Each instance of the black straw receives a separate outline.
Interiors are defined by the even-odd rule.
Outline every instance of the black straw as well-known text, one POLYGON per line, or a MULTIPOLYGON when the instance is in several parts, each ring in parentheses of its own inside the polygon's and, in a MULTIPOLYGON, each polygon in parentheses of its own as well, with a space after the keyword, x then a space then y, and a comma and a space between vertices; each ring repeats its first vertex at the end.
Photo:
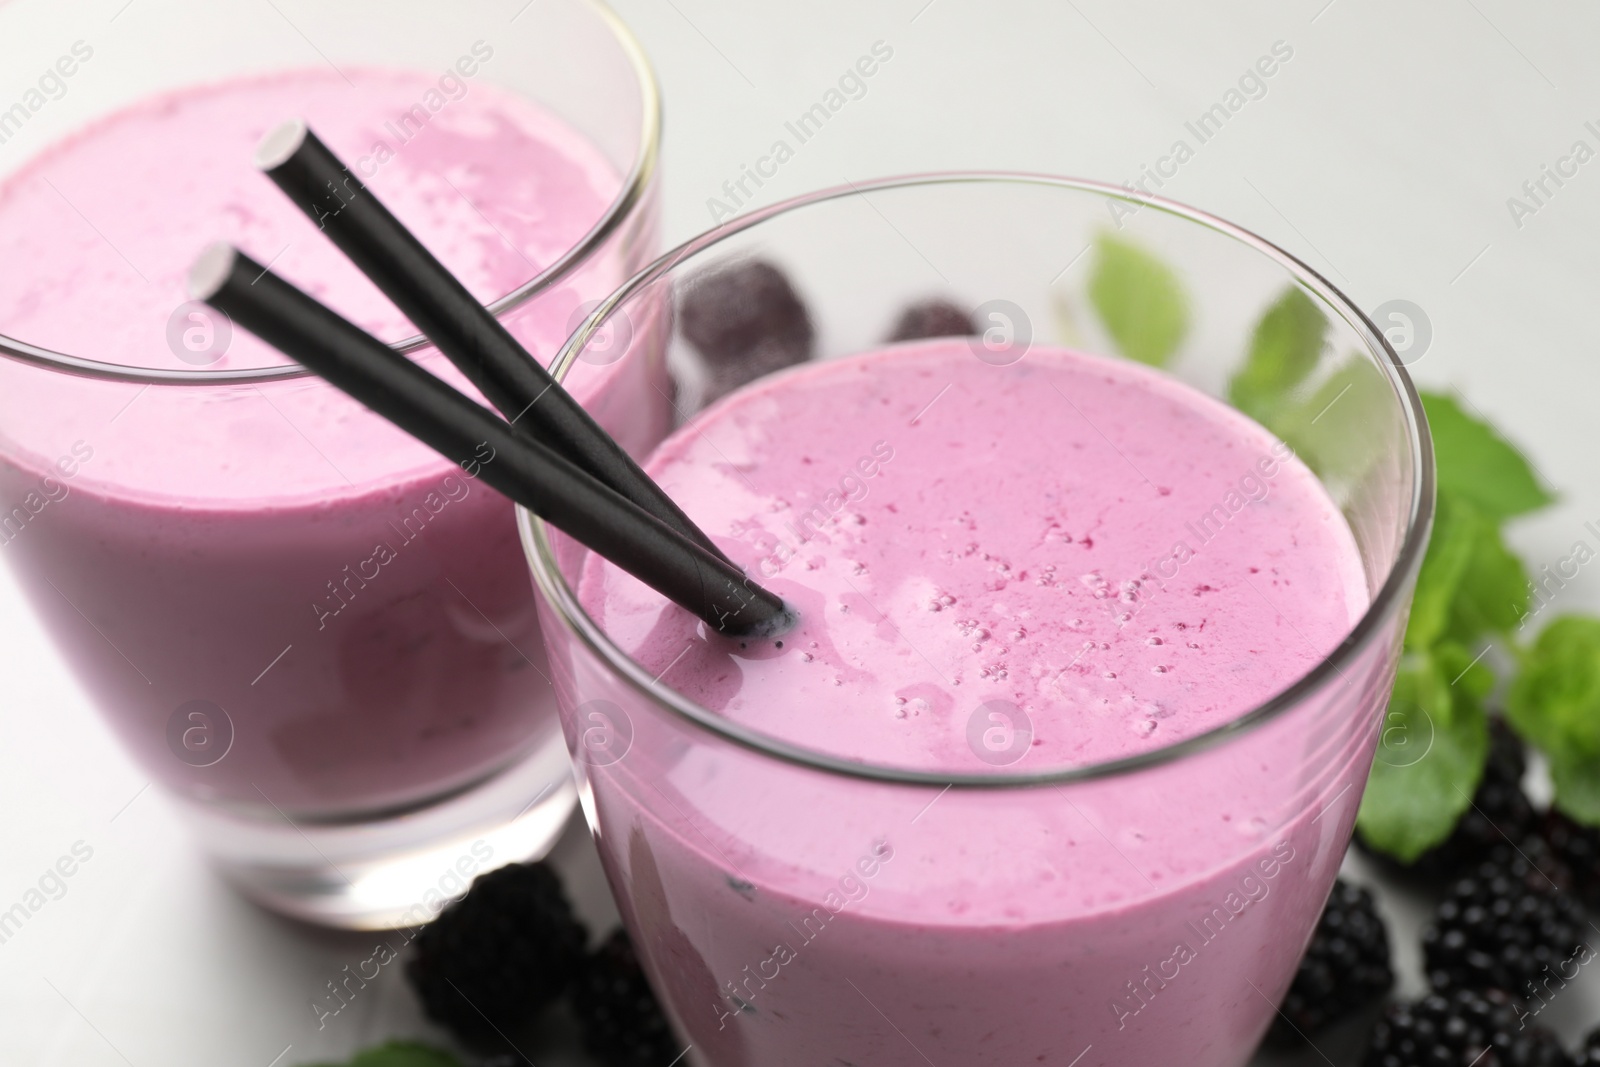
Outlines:
POLYGON ((730 636, 777 636, 795 621, 778 597, 759 586, 721 556, 710 553, 543 444, 528 438, 452 387, 233 248, 215 244, 195 263, 190 275, 190 295, 222 311, 233 320, 451 460, 466 465, 475 461, 485 482, 703 619, 714 630, 730 636))
POLYGON ((256 164, 507 418, 662 521, 718 556, 724 555, 712 542, 509 332, 301 120, 291 120, 268 133, 257 148, 256 164))

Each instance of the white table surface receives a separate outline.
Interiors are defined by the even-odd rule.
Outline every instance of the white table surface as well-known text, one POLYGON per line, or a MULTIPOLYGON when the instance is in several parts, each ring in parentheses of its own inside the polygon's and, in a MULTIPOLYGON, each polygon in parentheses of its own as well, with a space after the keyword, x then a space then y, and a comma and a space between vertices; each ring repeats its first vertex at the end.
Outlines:
MULTIPOLYGON (((1288 42, 1294 58, 1163 190, 1258 231, 1308 259, 1368 310, 1400 297, 1426 309, 1435 337, 1413 372, 1428 386, 1456 386, 1523 446, 1563 499, 1512 531, 1515 546, 1537 565, 1564 556, 1586 520, 1600 517, 1594 398, 1600 395, 1600 321, 1583 295, 1597 283, 1594 236, 1600 223, 1600 161, 1589 163, 1519 228, 1506 201, 1579 138, 1600 147, 1584 121, 1600 118, 1600 7, 1564 0, 1522 6, 1509 0, 1134 0, 809 0, 801 4, 721 0, 619 0, 617 5, 654 58, 666 95, 665 236, 675 242, 711 224, 707 202, 879 39, 895 50, 861 99, 852 101, 759 191, 759 203, 866 176, 936 169, 1017 169, 1126 180, 1153 161, 1275 41, 1288 42)), ((163 799, 116 748, 4 572, 0 578, 0 901, 16 898, 79 839, 95 850, 68 888, 0 949, 0 1063, 119 1067, 266 1067, 336 1057, 389 1034, 427 1033, 394 966, 319 1032, 308 999, 344 965, 370 956, 374 935, 324 935, 272 918, 231 896, 203 868, 163 799)), ((601 923, 611 911, 585 832, 575 825, 557 853, 584 911, 601 923)), ((1571 1037, 1600 1015, 1600 979, 1589 973, 1545 1014, 1571 1037)), ((1423 904, 1390 892, 1383 905, 1397 925, 1407 989, 1417 988, 1415 932, 1423 904)), ((1562 594, 1565 608, 1600 611, 1600 588, 1587 570, 1562 594)), ((1354 1063, 1348 1033, 1321 1042, 1329 1063, 1354 1063)), ((0 99, 15 99, 31 75, 0 70, 0 99)), ((577 1063, 567 1053, 541 1051, 540 1063, 577 1063)), ((116 48, 114 25, 95 45, 116 48)))

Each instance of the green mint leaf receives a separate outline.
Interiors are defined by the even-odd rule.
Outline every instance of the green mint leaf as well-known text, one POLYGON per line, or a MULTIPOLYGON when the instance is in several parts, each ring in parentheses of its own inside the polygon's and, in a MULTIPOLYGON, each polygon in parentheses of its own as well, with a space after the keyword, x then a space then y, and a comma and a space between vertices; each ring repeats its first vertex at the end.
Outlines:
POLYGON ((1238 409, 1262 422, 1288 401, 1293 390, 1311 374, 1322 355, 1328 320, 1316 303, 1298 287, 1290 287, 1265 313, 1255 328, 1246 362, 1229 382, 1229 400, 1238 409))
POLYGON ((1448 837, 1462 813, 1467 809, 1483 772, 1488 750, 1487 722, 1479 694, 1486 691, 1481 666, 1469 667, 1473 656, 1460 646, 1447 643, 1431 653, 1409 654, 1402 663, 1385 717, 1376 758, 1357 819, 1360 834, 1369 846, 1407 864, 1448 837))
POLYGON ((1385 378, 1365 357, 1354 356, 1337 369, 1304 400, 1281 407, 1264 418, 1263 424, 1293 448, 1302 461, 1325 480, 1355 482, 1389 446, 1389 440, 1398 429, 1393 413, 1393 394, 1385 378))
POLYGON ((1521 736, 1545 752, 1550 759, 1557 806, 1580 821, 1600 826, 1600 703, 1600 618, 1567 614, 1552 621, 1523 654, 1521 668, 1508 691, 1506 713, 1509 722, 1521 736))
POLYGON ((1484 634, 1506 635, 1522 621, 1529 605, 1528 575, 1522 561, 1505 545, 1499 525, 1461 502, 1448 502, 1446 506, 1458 513, 1467 512, 1472 516, 1464 521, 1472 528, 1472 550, 1452 607, 1450 633, 1457 641, 1482 647, 1484 634))
POLYGON ((1443 641, 1434 650, 1434 657, 1442 674, 1452 688, 1465 696, 1457 698, 1481 705, 1494 689, 1496 680, 1494 672, 1483 662, 1484 657, 1475 652, 1468 646, 1452 641, 1443 641))
POLYGON ((1123 356, 1158 368, 1167 364, 1187 333, 1189 318, 1188 302, 1176 274, 1165 263, 1136 245, 1109 234, 1102 234, 1096 241, 1097 259, 1087 292, 1103 324, 1123 356))
POLYGON ((1422 399, 1435 446, 1439 495, 1450 495, 1473 502, 1488 517, 1499 520, 1532 511, 1549 504, 1555 498, 1541 483, 1520 452, 1508 443, 1492 426, 1464 412, 1454 396, 1423 392, 1422 399))
POLYGON ((1600 758, 1590 754, 1566 751, 1547 752, 1553 785, 1555 790, 1554 802, 1557 807, 1578 822, 1591 826, 1600 826, 1600 758))
MULTIPOLYGON (((432 1046, 409 1040, 395 1040, 357 1053, 344 1067, 461 1067, 461 1063, 454 1055, 432 1046)), ((341 1067, 341 1065, 325 1064, 318 1067, 341 1067)))
POLYGON ((1405 645, 1408 650, 1424 650, 1435 644, 1451 627, 1454 604, 1475 550, 1476 530, 1468 509, 1450 506, 1449 499, 1440 498, 1433 530, 1419 574, 1405 637, 1405 645))
POLYGON ((1439 496, 1434 529, 1420 573, 1405 640, 1407 649, 1425 649, 1446 636, 1481 650, 1485 634, 1505 635, 1520 623, 1529 605, 1528 578, 1523 563, 1505 544, 1497 523, 1479 511, 1472 503, 1447 495, 1439 496))

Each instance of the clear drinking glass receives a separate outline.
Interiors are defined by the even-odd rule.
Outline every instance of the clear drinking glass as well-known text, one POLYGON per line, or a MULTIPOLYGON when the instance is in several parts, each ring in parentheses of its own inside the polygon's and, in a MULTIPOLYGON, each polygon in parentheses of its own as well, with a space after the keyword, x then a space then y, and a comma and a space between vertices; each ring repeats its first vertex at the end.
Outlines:
MULTIPOLYGON (((174 799, 222 873, 252 898, 302 919, 356 928, 421 923, 481 869, 544 853, 570 814, 575 799, 544 660, 531 584, 524 579, 511 505, 445 460, 185 297, 175 283, 161 315, 123 324, 125 358, 107 359, 72 316, 54 316, 33 333, 0 337, 0 553, 100 710, 153 782, 174 799)), ((606 6, 588 0, 304 3, 291 0, 246 9, 180 0, 66 9, 41 0, 17 0, 0 11, 0 66, 41 74, 36 95, 0 117, 0 178, 45 158, 63 138, 137 102, 208 83, 309 74, 304 117, 338 130, 349 94, 385 72, 420 72, 375 142, 341 149, 384 197, 392 155, 435 150, 444 159, 426 173, 441 213, 484 221, 495 230, 456 270, 518 255, 491 308, 546 363, 593 303, 639 269, 656 251, 659 95, 639 45, 606 6), (521 198, 515 182, 493 203, 467 197, 474 160, 451 158, 463 116, 488 92, 536 106, 595 183, 592 212, 521 198), (511 243, 522 224, 532 233, 571 232, 570 244, 511 243), (418 136, 455 137, 442 148, 411 148, 418 136)), ((134 144, 121 159, 158 176, 152 189, 111 168, 76 183, 55 179, 64 238, 86 245, 81 301, 95 302, 97 272, 137 271, 155 286, 157 250, 126 244, 114 196, 132 212, 171 199, 207 154, 232 153, 247 168, 254 137, 294 113, 261 113, 192 144, 134 144)), ((670 426, 664 366, 643 353, 594 357, 568 385, 628 448, 646 452, 670 426)), ((169 220, 188 256, 225 233, 223 220, 176 209, 169 220)), ((403 322, 384 339, 458 385, 460 376, 403 322)), ((307 224, 297 251, 336 260, 330 245, 307 224)), ((351 306, 329 299, 352 317, 386 306, 369 286, 351 306)), ((262 177, 259 204, 280 207, 281 195, 262 177)), ((477 138, 477 151, 501 152, 504 139, 477 138)), ((241 243, 265 263, 280 251, 241 243)))
MULTIPOLYGON (((1315 368, 1278 399, 1299 415, 1279 424, 1345 516, 1358 549, 1370 606, 1341 644, 1294 684, 1226 725, 1135 757, 1084 765, 1039 763, 1009 750, 1015 735, 974 745, 971 772, 930 771, 798 745, 726 719, 689 700, 623 652, 573 592, 586 552, 526 513, 519 515, 582 803, 628 926, 695 1059, 706 1065, 895 1064, 1244 1065, 1275 1013, 1338 871, 1371 764, 1432 508, 1432 457, 1421 406, 1393 350, 1359 309, 1307 266, 1257 236, 1195 210, 1098 183, 1038 176, 953 174, 887 180, 826 191, 756 212, 695 239, 657 261, 600 306, 559 355, 559 369, 579 368, 589 345, 680 297, 700 271, 749 256, 777 264, 809 305, 820 359, 880 348, 897 308, 934 293, 978 309, 974 357, 1004 366, 1045 340, 1105 356, 1147 342, 1180 289, 1189 324, 1169 373, 1225 401, 1264 311, 1285 299, 1328 320, 1315 368), (1094 902, 1038 887, 1063 882, 1104 890, 1094 902)), ((880 493, 918 494, 903 471, 880 493)), ((688 364, 684 340, 668 334, 669 359, 688 364)), ((1010 463, 1074 463, 1045 451, 1010 463)))

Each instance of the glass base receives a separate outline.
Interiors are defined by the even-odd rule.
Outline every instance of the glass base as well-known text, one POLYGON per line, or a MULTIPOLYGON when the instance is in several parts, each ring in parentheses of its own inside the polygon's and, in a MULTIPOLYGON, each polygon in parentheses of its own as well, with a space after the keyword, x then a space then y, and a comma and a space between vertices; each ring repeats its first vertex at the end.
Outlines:
POLYGON ((248 898, 273 911, 314 924, 345 929, 378 930, 420 925, 432 919, 446 902, 463 894, 474 876, 512 862, 543 858, 559 837, 575 803, 569 758, 558 734, 529 757, 480 784, 433 805, 391 818, 337 825, 252 821, 180 800, 179 807, 197 831, 201 846, 222 877, 248 898))

